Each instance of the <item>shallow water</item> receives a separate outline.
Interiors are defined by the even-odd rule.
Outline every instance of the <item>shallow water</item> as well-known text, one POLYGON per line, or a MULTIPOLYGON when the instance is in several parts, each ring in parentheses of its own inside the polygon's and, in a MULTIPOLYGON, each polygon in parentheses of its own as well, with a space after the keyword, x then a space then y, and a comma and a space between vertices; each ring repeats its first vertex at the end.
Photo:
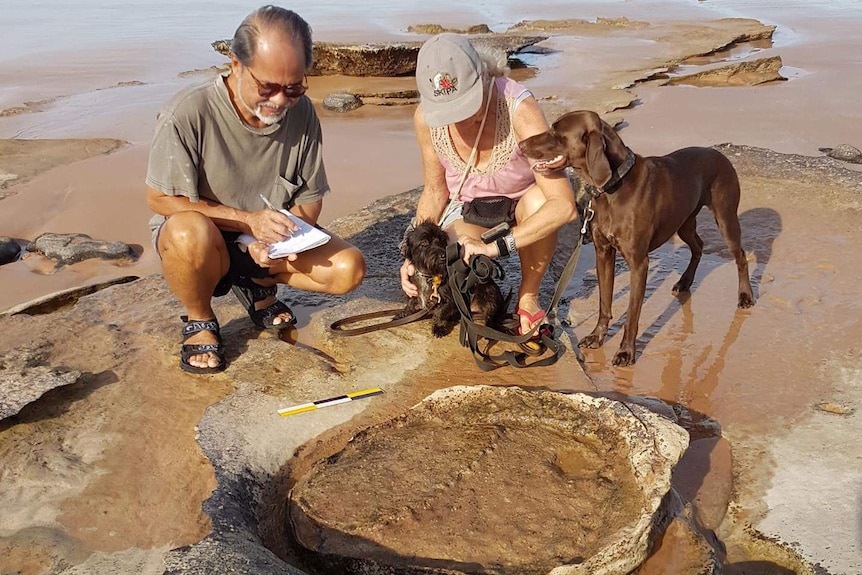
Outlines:
MULTIPOLYGON (((142 107, 153 109, 186 82, 177 77, 178 73, 224 64, 226 60, 209 46, 212 41, 231 37, 240 20, 260 3, 192 0, 182 3, 142 0, 83 0, 72 4, 63 0, 43 0, 5 5, 0 27, 5 46, 0 55, 0 110, 28 102, 47 102, 62 97, 63 113, 22 122, 0 117, 0 137, 56 137, 89 136, 92 125, 115 126, 124 138, 130 133, 121 118, 142 107), (120 90, 104 90, 130 80, 144 82, 146 86, 128 86, 120 90), (99 120, 102 115, 109 115, 104 125, 99 120)), ((483 23, 500 32, 524 19, 545 19, 613 17, 674 19, 730 17, 754 17, 780 26, 776 34, 777 46, 788 45, 801 40, 795 24, 804 20, 837 17, 849 24, 862 20, 862 3, 851 0, 832 2, 777 2, 767 1, 701 2, 677 0, 636 3, 619 0, 604 3, 587 0, 543 0, 528 7, 513 0, 465 4, 450 0, 429 5, 415 0, 400 2, 375 0, 358 4, 330 0, 304 5, 299 12, 311 24, 317 40, 371 41, 417 39, 406 31, 409 24, 437 22, 456 27, 483 23)), ((149 130, 144 130, 131 139, 148 140, 149 130)))

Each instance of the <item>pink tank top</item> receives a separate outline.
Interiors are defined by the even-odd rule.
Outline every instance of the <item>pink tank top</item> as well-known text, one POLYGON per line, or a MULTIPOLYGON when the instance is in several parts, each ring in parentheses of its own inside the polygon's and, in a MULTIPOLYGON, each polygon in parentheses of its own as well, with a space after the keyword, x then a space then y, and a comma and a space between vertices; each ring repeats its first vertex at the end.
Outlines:
POLYGON ((466 166, 455 150, 447 126, 431 129, 431 135, 434 148, 445 170, 445 176, 451 199, 469 201, 474 198, 494 196, 505 196, 516 199, 522 196, 535 181, 530 165, 518 146, 511 119, 518 103, 526 96, 531 95, 525 87, 506 77, 496 77, 495 81, 498 94, 504 96, 497 99, 496 130, 491 160, 480 169, 473 168, 465 180, 459 196, 454 197, 466 166))

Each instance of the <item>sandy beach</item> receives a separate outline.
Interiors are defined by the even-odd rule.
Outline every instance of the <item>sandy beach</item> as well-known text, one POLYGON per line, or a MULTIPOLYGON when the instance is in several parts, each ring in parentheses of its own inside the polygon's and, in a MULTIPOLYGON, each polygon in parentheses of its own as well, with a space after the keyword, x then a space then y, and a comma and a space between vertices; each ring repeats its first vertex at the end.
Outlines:
MULTIPOLYGON (((788 179, 779 190, 758 171, 740 172, 746 183, 739 212, 759 301, 751 313, 737 312, 728 298, 734 273, 715 230, 702 234, 709 248, 690 299, 672 299, 666 269, 683 269, 688 251, 677 241, 656 252, 639 339, 647 348, 634 368, 614 369, 608 364, 619 342, 624 300, 615 301, 615 327, 604 348, 584 353, 584 368, 595 390, 659 397, 720 422, 722 435, 702 456, 709 474, 690 491, 707 510, 727 506, 736 526, 749 521, 767 534, 779 535, 802 557, 831 575, 862 573, 859 528, 861 479, 858 471, 862 364, 858 318, 858 198, 809 196, 807 189, 828 189, 828 183, 788 179), (850 411, 836 415, 816 406, 837 405, 850 411)), ((370 42, 418 38, 405 32, 409 24, 437 22, 456 27, 486 22, 499 32, 522 20, 627 18, 629 25, 585 27, 551 36, 540 44, 551 52, 527 57, 529 67, 512 71, 545 105, 550 119, 567 109, 595 109, 622 123, 620 135, 640 155, 660 155, 684 146, 728 143, 801 156, 822 157, 817 148, 848 144, 860 147, 862 77, 857 73, 862 11, 857 3, 709 1, 577 3, 545 2, 525 8, 510 3, 455 12, 414 6, 375 18, 373 2, 367 20, 350 26, 325 19, 327 5, 312 10, 315 40, 370 42), (694 71, 722 63, 779 55, 786 81, 746 87, 659 86, 657 82, 627 83, 657 63, 665 61, 712 21, 741 16, 777 26, 772 42, 739 45, 732 51, 683 64, 681 71, 694 71)), ((153 47, 153 54, 127 43, 104 54, 84 45, 60 55, 34 50, 0 62, 0 139, 52 140, 52 153, 34 152, 27 162, 0 154, 0 175, 15 174, 0 189, 0 235, 30 242, 43 232, 85 233, 97 239, 126 241, 141 253, 135 263, 84 262, 54 270, 35 253, 0 268, 0 312, 54 292, 129 275, 145 278, 161 271, 150 244, 144 183, 149 141, 158 107, 180 87, 209 80, 225 60, 207 42, 229 37, 234 29, 225 26, 153 47), (109 153, 91 142, 95 137, 127 142, 109 153)), ((132 426, 118 423, 94 434, 103 445, 91 454, 114 481, 108 494, 63 497, 62 531, 71 534, 61 554, 71 567, 95 553, 192 545, 213 527, 200 508, 216 485, 212 469, 196 447, 194 430, 206 410, 235 391, 228 379, 204 388, 185 378, 128 393, 94 399, 99 421, 110 421, 116 404, 130 397, 153 413, 144 430, 167 445, 158 463, 185 477, 183 485, 161 495, 159 484, 131 487, 145 470, 125 467, 118 447, 145 449, 132 426), (104 498, 134 510, 113 536, 90 512, 104 498), (141 532, 132 528, 141 504, 128 491, 164 511, 141 532), (161 399, 179 382, 179 408, 161 399), (174 418, 171 434, 159 432, 159 417, 174 418)), ((421 164, 412 128, 413 106, 364 106, 345 115, 323 110, 321 102, 330 91, 411 86, 411 78, 312 77, 308 94, 317 106, 324 129, 326 167, 333 188, 320 221, 325 225, 378 200, 421 186, 421 164)), ((406 406, 443 384, 434 379, 453 367, 481 382, 573 391, 571 374, 556 368, 537 374, 495 372, 493 378, 474 371, 468 356, 449 349, 449 366, 441 359, 397 401, 406 406)), ((48 544, 38 536, 21 535, 0 518, 0 549, 17 550, 0 561, 0 572, 49 573, 59 564, 21 551, 21 536, 39 550, 48 544)), ((594 324, 596 297, 571 300, 567 312, 574 333, 583 337, 594 324)), ((38 423, 0 425, 0 436, 26 445, 26 433, 39 434, 38 423)), ((594 275, 593 258, 586 252, 573 283, 582 286, 594 275)), ((323 424, 292 439, 299 445, 327 429, 323 424)), ((142 371, 164 367, 148 356, 134 365, 142 371)), ((301 326, 313 323, 317 308, 302 308, 301 326)), ((0 337, 0 349, 20 342, 11 334, 0 337)), ((300 342, 313 347, 317 336, 300 331, 300 342)), ((845 163, 843 167, 862 180, 862 166, 845 163)), ((33 510, 16 498, 14 507, 18 515, 33 510)), ((728 571, 735 574, 767 572, 753 568, 728 571)), ((370 415, 378 418, 396 408, 391 406, 370 415)), ((137 572, 161 573, 157 564, 137 572)), ((241 9, 232 26, 254 5, 241 9)))

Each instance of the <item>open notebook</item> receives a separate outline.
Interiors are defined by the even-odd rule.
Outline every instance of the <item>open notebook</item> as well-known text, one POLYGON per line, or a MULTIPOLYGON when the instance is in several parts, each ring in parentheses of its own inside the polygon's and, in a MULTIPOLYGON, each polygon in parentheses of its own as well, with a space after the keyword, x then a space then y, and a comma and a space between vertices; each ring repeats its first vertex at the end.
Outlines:
MULTIPOLYGON (((268 256, 272 259, 282 258, 290 254, 296 254, 322 245, 329 241, 330 237, 327 233, 317 228, 310 225, 305 221, 286 210, 282 209, 281 212, 285 214, 298 226, 298 230, 294 232, 291 236, 282 241, 270 245, 268 256)), ((237 241, 247 246, 257 240, 249 234, 241 234, 237 241)))

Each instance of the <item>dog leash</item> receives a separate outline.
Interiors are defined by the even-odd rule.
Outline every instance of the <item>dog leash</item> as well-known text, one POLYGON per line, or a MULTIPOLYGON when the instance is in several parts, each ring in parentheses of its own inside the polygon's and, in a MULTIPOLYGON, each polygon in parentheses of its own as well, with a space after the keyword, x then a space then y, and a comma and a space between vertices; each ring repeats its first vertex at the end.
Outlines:
MULTIPOLYGON (((554 364, 563 353, 563 346, 553 336, 553 330, 540 329, 547 324, 533 326, 526 334, 514 335, 481 325, 473 321, 469 301, 476 284, 487 280, 493 275, 487 271, 490 266, 488 262, 497 264, 485 256, 475 256, 468 267, 460 257, 460 244, 454 243, 447 246, 447 265, 449 265, 449 282, 455 302, 461 316, 461 344, 470 349, 478 367, 484 371, 490 371, 506 365, 519 368, 546 366, 554 364), (528 363, 526 359, 529 354, 525 352, 504 351, 500 354, 490 354, 489 351, 496 342, 504 342, 522 344, 534 339, 534 335, 538 330, 539 340, 551 353, 548 357, 528 363), (488 339, 491 343, 482 350, 479 346, 479 336, 488 339)), ((553 320, 556 316, 556 307, 571 279, 577 264, 588 222, 585 219, 575 247, 560 276, 550 303, 545 313, 546 318, 553 320)))
POLYGON ((366 326, 351 328, 344 327, 349 325, 383 317, 390 317, 402 312, 404 308, 378 311, 352 316, 333 322, 330 326, 330 330, 333 335, 344 336, 354 336, 408 324, 426 318, 433 311, 433 306, 404 317, 366 326))
MULTIPOLYGON (((507 365, 520 368, 551 365, 557 361, 562 354, 562 346, 553 338, 553 334, 540 332, 540 341, 553 353, 549 357, 526 364, 526 354, 509 351, 496 355, 488 353, 494 342, 501 341, 519 344, 529 342, 540 326, 535 326, 525 334, 517 336, 478 324, 473 321, 470 307, 465 300, 465 293, 469 294, 475 290, 476 285, 501 276, 503 272, 499 264, 486 256, 474 257, 469 268, 460 257, 460 244, 454 243, 447 246, 447 264, 450 268, 449 281, 457 307, 462 318, 460 338, 462 345, 470 348, 480 369, 488 371, 507 365), (484 337, 492 342, 482 350, 479 349, 478 337, 484 337)), ((384 310, 352 316, 335 321, 329 327, 332 334, 338 336, 354 336, 404 325, 427 318, 433 310, 434 305, 404 317, 366 326, 350 328, 346 326, 378 318, 394 316, 402 312, 404 308, 384 310)), ((546 317, 553 320, 556 316, 556 306, 571 278, 578 261, 588 220, 585 220, 575 248, 560 276, 554 294, 546 312, 546 317)))
MULTIPOLYGON (((442 277, 436 276, 433 279, 433 293, 429 296, 430 305, 407 316, 389 321, 357 328, 347 328, 343 326, 382 317, 393 316, 403 312, 403 309, 385 310, 361 314, 338 320, 330 325, 330 330, 336 335, 358 335, 408 324, 430 315, 435 306, 442 301, 438 289, 442 281, 442 277)), ((420 275, 426 275, 416 271, 420 275)))

